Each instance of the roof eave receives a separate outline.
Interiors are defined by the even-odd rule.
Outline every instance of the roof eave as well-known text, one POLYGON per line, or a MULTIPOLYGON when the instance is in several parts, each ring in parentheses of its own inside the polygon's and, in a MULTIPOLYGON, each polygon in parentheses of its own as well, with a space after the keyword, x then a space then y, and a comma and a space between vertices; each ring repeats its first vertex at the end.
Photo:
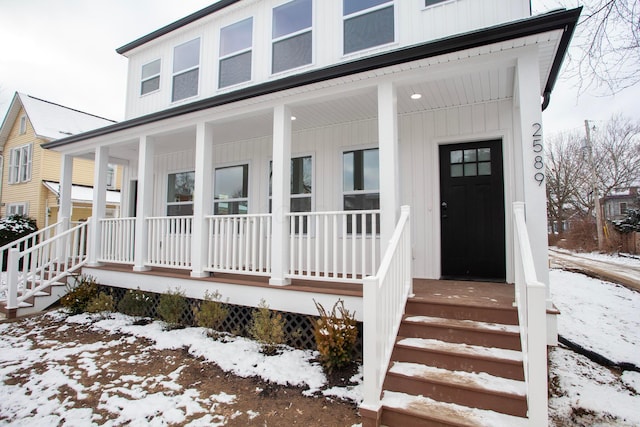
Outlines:
POLYGON ((372 56, 263 83, 233 92, 226 93, 128 120, 80 134, 56 140, 43 145, 44 148, 54 148, 95 137, 178 116, 251 98, 345 76, 463 50, 556 30, 564 30, 544 91, 552 90, 581 11, 581 7, 576 9, 559 11, 475 31, 372 56))

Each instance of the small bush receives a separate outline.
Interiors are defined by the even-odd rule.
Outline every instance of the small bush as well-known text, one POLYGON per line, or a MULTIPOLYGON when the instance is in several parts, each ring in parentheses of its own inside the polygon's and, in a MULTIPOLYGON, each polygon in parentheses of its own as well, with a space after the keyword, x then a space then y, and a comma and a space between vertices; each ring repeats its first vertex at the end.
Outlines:
POLYGON ((209 334, 217 338, 217 331, 220 327, 222 323, 228 316, 228 310, 221 301, 221 295, 217 290, 211 294, 207 291, 205 292, 203 300, 199 308, 194 309, 194 315, 197 325, 209 329, 209 334))
POLYGON ((112 296, 105 293, 100 293, 87 304, 86 310, 90 313, 101 313, 102 317, 106 317, 107 313, 114 311, 115 304, 112 296))
POLYGON ((169 328, 176 328, 182 325, 182 317, 187 308, 187 301, 184 292, 177 288, 174 290, 170 290, 160 296, 157 312, 161 319, 168 323, 169 328))
POLYGON ((249 335, 260 343, 262 353, 268 355, 272 355, 276 354, 278 346, 285 342, 284 331, 285 322, 281 314, 273 312, 272 313, 265 301, 261 300, 258 308, 253 311, 253 316, 251 324, 249 328, 249 335))
POLYGON ((125 294, 118 304, 117 307, 118 311, 124 314, 135 317, 145 317, 150 315, 153 301, 152 297, 148 293, 144 292, 139 289, 130 289, 125 294))
POLYGON ((91 276, 81 275, 74 285, 67 285, 67 294, 61 298, 60 302, 63 307, 67 308, 70 314, 75 315, 85 312, 89 303, 99 295, 98 287, 95 279, 91 276))
POLYGON ((321 355, 320 359, 324 369, 329 373, 336 369, 342 369, 351 363, 353 359, 353 354, 358 333, 355 317, 355 313, 352 313, 345 309, 343 300, 339 299, 334 305, 331 312, 327 312, 323 306, 314 300, 315 305, 318 310, 320 317, 314 324, 314 335, 318 351, 321 355))
MULTIPOLYGON (((17 214, 6 217, 0 219, 0 247, 26 236, 37 231, 38 231, 35 220, 26 216, 17 214)), ((17 246, 21 252, 35 243, 28 239, 17 246)), ((2 266, 3 271, 7 271, 8 251, 3 252, 3 262, 2 266)), ((22 259, 19 265, 20 270, 22 268, 22 259)))

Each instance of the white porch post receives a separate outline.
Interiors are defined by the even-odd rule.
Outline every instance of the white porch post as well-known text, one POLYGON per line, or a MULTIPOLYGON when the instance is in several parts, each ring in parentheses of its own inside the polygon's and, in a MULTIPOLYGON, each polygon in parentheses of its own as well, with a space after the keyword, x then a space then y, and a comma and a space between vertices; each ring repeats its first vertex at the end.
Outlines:
POLYGON ((537 46, 518 57, 517 68, 516 107, 519 113, 522 143, 523 199, 525 206, 526 222, 532 248, 536 273, 538 280, 546 285, 547 300, 550 305, 548 255, 546 196, 546 191, 544 177, 544 152, 542 145, 538 146, 533 144, 543 144, 542 131, 542 119, 538 57, 537 46))
POLYGON ((208 225, 205 218, 211 212, 212 206, 212 182, 213 148, 212 134, 210 126, 203 122, 197 124, 196 131, 195 170, 195 176, 193 212, 191 263, 191 277, 205 277, 210 274, 203 269, 206 267, 208 254, 208 235, 209 237, 208 225))
POLYGON ((94 180, 92 210, 92 220, 89 224, 90 229, 89 234, 90 238, 89 243, 87 265, 91 266, 95 266, 99 265, 97 259, 99 255, 101 243, 100 223, 100 219, 104 218, 106 210, 106 190, 108 167, 108 148, 104 146, 96 147, 94 163, 94 180))
POLYGON ((380 206, 381 215, 380 224, 380 248, 381 254, 385 253, 397 222, 400 203, 399 198, 399 169, 397 107, 397 98, 396 89, 391 82, 378 84, 378 134, 379 142, 380 206))
MULTIPOLYGON (((57 221, 61 223, 56 228, 56 234, 61 234, 69 228, 69 223, 72 213, 72 199, 71 195, 72 191, 73 159, 72 155, 62 154, 61 159, 59 193, 58 214, 57 221)), ((59 261, 64 263, 65 245, 60 243, 57 247, 57 251, 56 256, 59 261)))
POLYGON ((154 154, 155 148, 150 139, 143 135, 139 141, 138 180, 138 185, 137 214, 135 222, 135 236, 134 271, 146 271, 151 268, 145 266, 148 250, 147 244, 148 238, 148 230, 146 222, 146 218, 152 215, 153 193, 153 182, 154 154))
POLYGON ((287 221, 287 214, 290 210, 290 186, 291 174, 290 170, 291 148, 291 112, 288 106, 281 105, 274 108, 273 145, 272 184, 272 232, 271 255, 272 259, 270 285, 286 285, 290 283, 289 279, 285 278, 288 268, 289 240, 289 229, 287 221))

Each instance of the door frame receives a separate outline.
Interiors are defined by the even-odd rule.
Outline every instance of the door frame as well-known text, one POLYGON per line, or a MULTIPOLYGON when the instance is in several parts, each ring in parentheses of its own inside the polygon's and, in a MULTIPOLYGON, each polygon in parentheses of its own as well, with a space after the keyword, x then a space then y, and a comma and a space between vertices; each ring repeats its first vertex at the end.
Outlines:
POLYGON ((473 133, 473 135, 434 138, 431 151, 431 177, 432 181, 431 192, 432 230, 433 240, 430 245, 431 249, 431 255, 427 252, 426 256, 432 258, 434 278, 439 279, 442 275, 441 230, 440 206, 441 202, 440 189, 440 172, 439 151, 441 145, 448 145, 480 142, 488 140, 501 140, 503 157, 503 189, 505 208, 505 270, 507 283, 514 283, 515 274, 514 270, 513 239, 513 217, 511 207, 519 190, 516 186, 516 168, 522 165, 521 156, 516 155, 522 150, 514 148, 515 144, 510 130, 503 129, 498 131, 473 133))

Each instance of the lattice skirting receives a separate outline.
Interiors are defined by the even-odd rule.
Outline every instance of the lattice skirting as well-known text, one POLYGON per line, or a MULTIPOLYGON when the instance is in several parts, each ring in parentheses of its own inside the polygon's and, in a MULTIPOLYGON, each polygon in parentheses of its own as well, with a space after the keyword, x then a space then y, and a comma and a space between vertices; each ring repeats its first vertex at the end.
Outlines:
MULTIPOLYGON (((285 320, 285 332, 287 340, 287 344, 295 348, 316 350, 313 332, 313 322, 319 317, 289 312, 280 312, 285 320)), ((221 332, 226 332, 236 335, 248 337, 248 330, 255 308, 251 307, 229 304, 223 304, 228 310, 228 315, 221 325, 221 332)), ((186 308, 182 314, 182 324, 191 326, 195 326, 194 309, 199 308, 202 301, 198 299, 186 298, 188 303, 186 308)), ((109 294, 113 297, 116 306, 129 289, 100 285, 101 290, 109 294)), ((158 318, 157 309, 161 294, 155 293, 148 293, 152 299, 149 316, 158 318)), ((361 360, 362 354, 362 323, 358 322, 358 338, 356 344, 355 355, 356 359, 361 360)))

